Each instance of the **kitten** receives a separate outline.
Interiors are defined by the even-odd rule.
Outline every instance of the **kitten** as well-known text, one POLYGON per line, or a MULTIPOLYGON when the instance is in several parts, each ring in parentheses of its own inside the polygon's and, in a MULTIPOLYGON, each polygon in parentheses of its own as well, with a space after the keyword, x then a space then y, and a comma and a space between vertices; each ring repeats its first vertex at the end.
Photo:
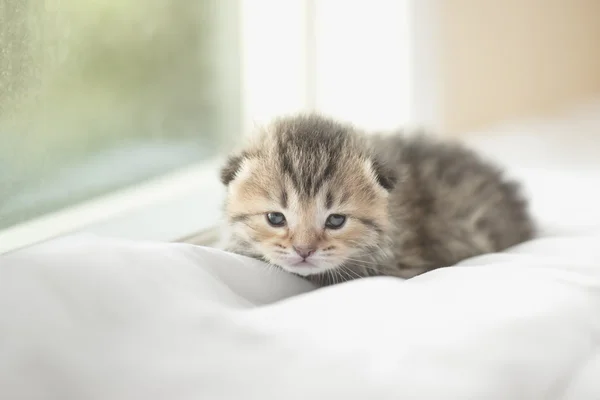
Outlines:
POLYGON ((504 179, 501 171, 458 144, 438 141, 424 136, 405 137, 401 135, 366 135, 353 127, 319 115, 300 115, 278 119, 261 130, 253 142, 240 152, 231 156, 221 171, 221 180, 227 187, 225 210, 228 228, 225 248, 230 251, 257 258, 323 285, 360 277, 382 275, 410 278, 436 268, 450 266, 461 260, 480 254, 499 251, 533 237, 533 225, 517 184, 504 179))

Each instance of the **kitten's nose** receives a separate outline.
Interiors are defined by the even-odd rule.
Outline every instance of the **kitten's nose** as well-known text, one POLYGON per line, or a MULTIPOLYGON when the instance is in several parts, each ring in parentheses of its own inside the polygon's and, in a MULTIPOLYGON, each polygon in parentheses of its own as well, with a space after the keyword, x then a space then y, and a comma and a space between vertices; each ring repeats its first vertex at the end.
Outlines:
POLYGON ((293 247, 297 254, 301 256, 304 259, 308 258, 311 254, 313 254, 315 250, 315 246, 293 246, 293 247))

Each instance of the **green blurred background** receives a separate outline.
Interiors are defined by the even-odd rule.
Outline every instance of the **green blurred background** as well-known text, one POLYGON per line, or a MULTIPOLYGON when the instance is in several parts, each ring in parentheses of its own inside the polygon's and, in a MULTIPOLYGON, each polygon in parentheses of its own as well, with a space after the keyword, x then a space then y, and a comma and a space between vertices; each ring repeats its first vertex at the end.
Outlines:
POLYGON ((223 149, 240 128, 239 37, 239 3, 233 0, 44 0, 0 0, 0 229, 148 179, 205 159, 223 149))

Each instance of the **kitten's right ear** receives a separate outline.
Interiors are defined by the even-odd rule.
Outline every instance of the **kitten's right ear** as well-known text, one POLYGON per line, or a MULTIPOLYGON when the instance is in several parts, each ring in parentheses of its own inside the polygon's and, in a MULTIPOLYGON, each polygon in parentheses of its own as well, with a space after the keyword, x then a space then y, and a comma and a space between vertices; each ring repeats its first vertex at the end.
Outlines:
POLYGON ((392 169, 388 167, 384 164, 375 159, 372 162, 373 168, 377 181, 383 188, 389 192, 395 187, 398 180, 397 173, 392 169))
POLYGON ((244 155, 233 155, 235 156, 230 156, 221 170, 220 175, 221 182, 226 186, 234 179, 239 170, 244 159, 244 155))

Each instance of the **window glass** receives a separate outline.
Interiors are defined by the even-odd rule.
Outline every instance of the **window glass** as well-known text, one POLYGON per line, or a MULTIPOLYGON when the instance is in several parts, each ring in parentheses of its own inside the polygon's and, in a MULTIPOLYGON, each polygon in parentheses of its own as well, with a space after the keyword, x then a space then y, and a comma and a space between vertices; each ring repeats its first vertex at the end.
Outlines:
POLYGON ((0 229, 130 186, 211 157, 240 132, 239 35, 239 6, 236 0, 60 0, 28 1, 0 1, 0 229))

